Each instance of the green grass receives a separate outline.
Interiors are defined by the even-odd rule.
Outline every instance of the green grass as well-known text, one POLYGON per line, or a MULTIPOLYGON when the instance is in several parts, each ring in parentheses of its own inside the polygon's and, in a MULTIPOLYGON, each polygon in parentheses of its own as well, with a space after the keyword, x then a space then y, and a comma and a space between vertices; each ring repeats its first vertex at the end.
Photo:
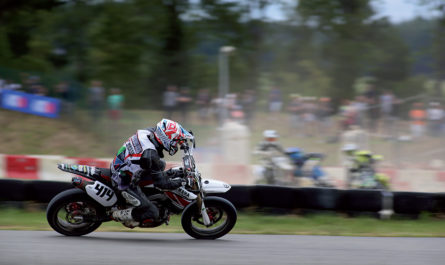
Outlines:
MULTIPOLYGON (((349 218, 333 214, 319 214, 302 216, 296 215, 267 215, 251 212, 243 212, 239 214, 237 224, 231 233, 250 234, 278 234, 301 235, 357 236, 381 236, 385 237, 389 236, 406 237, 445 237, 445 220, 432 217, 428 215, 423 215, 418 219, 413 220, 401 219, 381 220, 369 217, 363 217, 349 218)), ((41 210, 21 210, 13 208, 2 208, 0 211, 0 230, 52 230, 46 221, 45 212, 41 210)), ((183 232, 180 222, 180 216, 173 216, 169 226, 162 226, 150 229, 140 229, 142 228, 129 229, 116 222, 108 222, 103 224, 97 231, 117 231, 150 232, 183 232)))

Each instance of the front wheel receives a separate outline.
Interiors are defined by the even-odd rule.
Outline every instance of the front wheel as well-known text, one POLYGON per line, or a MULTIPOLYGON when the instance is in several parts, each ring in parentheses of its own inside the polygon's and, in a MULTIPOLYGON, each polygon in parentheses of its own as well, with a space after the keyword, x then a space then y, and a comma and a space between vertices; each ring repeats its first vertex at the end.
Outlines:
POLYGON ((237 213, 235 208, 232 203, 225 199, 218 197, 206 197, 204 201, 209 217, 213 224, 208 227, 204 225, 201 215, 196 202, 187 206, 182 215, 181 222, 184 231, 189 235, 197 239, 216 239, 222 237, 232 230, 237 220, 237 213))
POLYGON ((81 236, 92 232, 100 226, 102 222, 97 220, 99 215, 105 214, 102 206, 101 206, 87 195, 84 191, 77 189, 71 189, 60 193, 51 200, 47 208, 47 221, 54 230, 64 235, 71 236, 81 236))

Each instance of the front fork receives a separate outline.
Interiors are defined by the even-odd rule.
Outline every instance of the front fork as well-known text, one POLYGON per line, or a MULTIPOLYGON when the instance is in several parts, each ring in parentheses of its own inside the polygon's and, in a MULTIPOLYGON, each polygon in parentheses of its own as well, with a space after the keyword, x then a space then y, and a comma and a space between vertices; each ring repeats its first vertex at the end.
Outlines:
POLYGON ((211 222, 206 209, 203 198, 204 198, 204 195, 202 189, 201 192, 198 194, 197 201, 198 208, 201 215, 202 216, 204 225, 208 227, 212 225, 212 222, 211 222))

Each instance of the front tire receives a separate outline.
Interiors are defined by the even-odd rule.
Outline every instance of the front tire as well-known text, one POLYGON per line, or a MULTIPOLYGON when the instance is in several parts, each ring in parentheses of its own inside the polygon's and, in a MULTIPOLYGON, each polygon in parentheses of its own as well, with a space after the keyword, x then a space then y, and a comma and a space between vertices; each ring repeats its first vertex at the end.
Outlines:
POLYGON ((102 221, 93 221, 100 215, 104 214, 104 208, 91 198, 82 190, 76 188, 61 192, 51 200, 47 208, 47 220, 51 227, 58 233, 68 236, 80 236, 85 235, 94 231, 101 225, 102 221))
POLYGON ((182 215, 181 222, 183 228, 186 233, 192 237, 198 239, 216 239, 225 235, 231 231, 235 224, 237 219, 237 213, 235 208, 231 202, 225 199, 218 197, 206 197, 204 200, 205 205, 210 218, 214 222, 210 227, 206 227, 203 223, 201 214, 199 213, 198 206, 196 202, 187 206, 182 215))

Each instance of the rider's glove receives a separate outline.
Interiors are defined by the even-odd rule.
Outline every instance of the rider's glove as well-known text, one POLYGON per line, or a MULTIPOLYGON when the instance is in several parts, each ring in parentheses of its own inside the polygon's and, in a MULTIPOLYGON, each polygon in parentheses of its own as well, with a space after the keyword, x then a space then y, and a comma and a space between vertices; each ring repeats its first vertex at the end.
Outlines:
POLYGON ((172 168, 165 171, 165 175, 169 178, 183 178, 184 176, 184 171, 183 173, 182 169, 172 169, 172 168))

